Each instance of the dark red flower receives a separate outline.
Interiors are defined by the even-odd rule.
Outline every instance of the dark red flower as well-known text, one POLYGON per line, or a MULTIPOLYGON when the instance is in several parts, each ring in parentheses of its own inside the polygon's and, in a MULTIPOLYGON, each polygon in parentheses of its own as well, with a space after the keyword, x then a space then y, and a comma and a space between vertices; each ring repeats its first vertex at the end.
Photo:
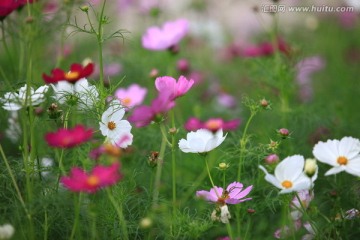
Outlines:
POLYGON ((72 64, 69 71, 65 73, 62 69, 56 68, 52 70, 51 75, 52 76, 49 76, 44 73, 42 76, 44 80, 47 84, 54 83, 56 83, 60 81, 67 81, 71 83, 75 83, 75 82, 92 74, 94 70, 94 64, 90 63, 85 66, 82 65, 77 63, 73 63, 75 64, 72 64))
POLYGON ((72 129, 66 129, 62 128, 57 131, 58 132, 46 133, 45 138, 48 144, 49 145, 53 147, 64 148, 70 148, 83 143, 84 142, 88 141, 92 137, 93 131, 92 129, 85 129, 85 127, 81 125, 77 125, 72 129))
POLYGON ((34 0, 28 0, 30 1, 24 0, 1 0, 0 3, 0 20, 2 20, 8 15, 18 8, 19 8, 25 5, 29 2, 30 3, 34 2, 34 0))

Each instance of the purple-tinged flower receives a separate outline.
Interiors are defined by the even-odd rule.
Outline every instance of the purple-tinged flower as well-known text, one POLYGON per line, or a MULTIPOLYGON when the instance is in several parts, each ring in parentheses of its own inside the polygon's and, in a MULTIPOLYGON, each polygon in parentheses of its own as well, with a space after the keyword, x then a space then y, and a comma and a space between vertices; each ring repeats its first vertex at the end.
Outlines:
POLYGON ((215 187, 210 189, 210 191, 201 190, 196 192, 196 196, 200 198, 204 198, 206 200, 210 202, 216 203, 220 205, 232 204, 236 204, 253 199, 251 198, 245 198, 249 193, 252 189, 252 185, 244 189, 243 188, 243 184, 239 182, 234 182, 230 184, 229 184, 225 191, 222 187, 218 187, 216 185, 215 187))
POLYGON ((306 209, 309 207, 310 203, 313 199, 314 198, 314 194, 312 191, 308 190, 302 190, 298 192, 297 191, 297 196, 295 196, 292 200, 290 204, 290 208, 292 209, 291 213, 290 213, 293 220, 297 220, 301 218, 302 216, 302 212, 303 208, 306 209), (300 198, 300 202, 299 200, 300 198))
POLYGON ((186 73, 190 70, 190 65, 188 60, 186 59, 179 59, 177 62, 177 68, 179 72, 186 73))
POLYGON ((225 92, 220 92, 217 96, 217 100, 218 104, 224 107, 229 108, 233 108, 237 105, 235 97, 225 92))
POLYGON ((165 50, 173 47, 177 45, 186 34, 188 33, 189 25, 188 21, 185 19, 180 19, 170 22, 166 22, 161 28, 156 26, 151 27, 147 29, 146 33, 142 37, 142 44, 144 48, 151 50, 165 50))
POLYGON ((273 164, 278 162, 279 160, 279 156, 276 154, 271 154, 265 157, 265 162, 268 164, 273 164))
POLYGON ((115 93, 115 97, 120 100, 121 104, 127 108, 132 108, 138 105, 142 104, 143 101, 147 93, 147 89, 142 87, 137 84, 131 84, 127 89, 123 88, 121 88, 117 89, 115 93))
POLYGON ((167 76, 162 76, 164 77, 160 77, 156 78, 155 83, 156 88, 159 92, 161 94, 165 94, 170 96, 168 97, 172 100, 182 96, 188 92, 193 85, 194 84, 194 80, 190 79, 191 80, 187 80, 184 76, 180 76, 180 77, 177 82, 174 78, 167 76))
POLYGON ((151 106, 140 106, 134 109, 131 116, 128 117, 128 121, 132 123, 137 127, 142 127, 146 126, 156 119, 159 115, 163 115, 175 106, 175 102, 171 100, 170 101, 169 95, 165 94, 160 94, 157 98, 153 100, 151 106))
POLYGON ((202 128, 205 129, 209 130, 213 132, 217 132, 219 129, 223 129, 223 131, 227 131, 234 130, 238 127, 240 123, 240 119, 236 119, 228 121, 224 121, 223 119, 219 118, 211 118, 204 122, 194 117, 192 117, 186 122, 184 126, 187 131, 195 131, 202 128))

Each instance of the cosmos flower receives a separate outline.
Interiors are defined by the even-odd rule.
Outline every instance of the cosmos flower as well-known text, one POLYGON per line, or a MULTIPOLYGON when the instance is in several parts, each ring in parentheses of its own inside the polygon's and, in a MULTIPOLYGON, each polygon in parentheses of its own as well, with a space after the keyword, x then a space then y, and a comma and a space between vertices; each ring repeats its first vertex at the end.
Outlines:
POLYGON ((143 127, 148 125, 153 121, 155 121, 159 119, 162 119, 162 116, 175 106, 175 101, 171 100, 169 95, 165 94, 160 94, 158 97, 153 100, 150 106, 140 106, 134 109, 131 116, 128 117, 128 120, 132 123, 137 127, 143 127))
POLYGON ((176 46, 187 33, 189 28, 189 22, 185 19, 177 19, 179 20, 166 22, 161 28, 156 26, 151 27, 147 29, 146 33, 142 37, 142 46, 146 49, 158 51, 159 50, 165 50, 170 48, 176 46))
POLYGON ((300 219, 302 216, 302 208, 307 209, 309 206, 314 197, 314 193, 310 190, 302 190, 298 192, 296 197, 295 195, 290 204, 291 212, 291 216, 294 221, 300 219), (300 198, 300 202, 299 200, 300 198))
POLYGON ((5 93, 4 97, 0 98, 0 102, 4 104, 3 105, 2 107, 6 110, 11 111, 16 111, 24 107, 31 106, 29 105, 35 106, 45 101, 45 94, 48 90, 49 87, 45 85, 40 87, 34 91, 33 87, 29 87, 29 94, 27 97, 27 90, 28 86, 26 84, 18 90, 18 94, 17 92, 9 92, 5 93))
POLYGON ((206 129, 200 129, 195 132, 191 132, 187 133, 187 139, 181 139, 179 142, 179 147, 183 152, 187 153, 191 152, 192 153, 201 153, 208 152, 212 150, 217 147, 225 140, 226 136, 227 135, 223 136, 223 132, 221 128, 214 134, 210 131, 206 129))
POLYGON ((140 85, 136 84, 131 84, 127 89, 123 88, 116 89, 115 96, 119 101, 120 99, 121 104, 128 109, 132 108, 135 106, 142 104, 143 101, 147 93, 147 89, 146 88, 142 88, 140 85))
POLYGON ((98 102, 99 98, 98 99, 99 94, 95 86, 90 85, 87 79, 83 78, 75 82, 74 84, 67 81, 60 81, 55 84, 51 84, 52 87, 55 93, 55 99, 61 104, 66 103, 70 105, 77 105, 79 110, 83 110, 91 108, 98 102))
POLYGON ((54 84, 59 82, 60 81, 66 81, 70 83, 75 83, 79 80, 83 78, 85 78, 91 75, 94 70, 94 65, 93 63, 89 63, 85 66, 82 65, 77 63, 75 63, 71 65, 70 70, 71 71, 65 72, 61 69, 57 68, 52 70, 51 72, 51 76, 49 76, 44 73, 42 76, 44 80, 47 84, 54 84))
POLYGON ((193 79, 188 80, 183 76, 179 77, 178 81, 175 79, 171 77, 167 76, 162 76, 164 77, 160 77, 156 78, 155 83, 156 88, 159 92, 161 94, 168 94, 170 99, 173 100, 181 96, 182 96, 188 92, 194 83, 193 79))
POLYGON ((75 146, 79 145, 87 141, 92 138, 93 130, 91 129, 86 129, 84 126, 80 125, 76 125, 75 127, 71 129, 67 129, 63 128, 57 130, 56 132, 48 133, 44 136, 49 146, 60 148, 71 148, 75 146))
POLYGON ((64 176, 60 178, 60 182, 67 188, 71 191, 76 192, 82 192, 93 193, 101 188, 109 186, 116 184, 120 179, 121 181, 122 176, 119 171, 120 167, 120 162, 116 162, 109 166, 104 166, 98 165, 94 167, 90 173, 86 173, 83 169, 76 167, 72 168, 69 176, 64 176))
POLYGON ((210 191, 201 190, 196 192, 196 196, 200 198, 202 198, 210 202, 216 203, 220 205, 231 204, 236 204, 253 199, 251 198, 245 198, 249 193, 252 189, 253 185, 246 187, 248 188, 243 189, 243 184, 239 182, 233 182, 227 186, 226 190, 220 187, 215 186, 215 187, 210 189, 210 191))
POLYGON ((7 224, 0 225, 0 239, 11 239, 15 231, 14 227, 10 224, 7 223, 7 224))
POLYGON ((360 177, 360 142, 358 139, 350 137, 344 137, 340 140, 329 140, 326 142, 319 142, 314 146, 313 150, 313 154, 318 161, 334 166, 324 174, 326 176, 336 174, 343 171, 356 176, 360 177))
POLYGON ((119 100, 113 100, 110 104, 109 108, 102 114, 101 122, 99 122, 101 132, 103 136, 107 137, 107 139, 110 143, 122 148, 126 148, 127 146, 132 144, 133 136, 130 132, 132 127, 128 121, 121 119, 124 117, 125 111, 121 104, 119 100))
POLYGON ((187 131, 195 131, 202 128, 205 129, 215 132, 219 130, 219 129, 223 129, 223 131, 235 130, 239 125, 241 120, 237 119, 236 119, 228 121, 224 121, 223 119, 219 118, 211 118, 204 122, 194 117, 188 119, 184 126, 187 131))
POLYGON ((259 165, 259 168, 266 174, 264 179, 278 188, 281 189, 280 194, 287 193, 295 191, 299 191, 312 188, 312 183, 315 179, 314 178, 310 180, 303 171, 305 162, 304 157, 299 155, 295 155, 286 158, 277 165, 275 169, 275 175, 269 174, 263 166, 259 165))
POLYGON ((20 8, 28 3, 32 3, 36 0, 1 0, 0 3, 0 21, 4 19, 4 18, 15 10, 19 8, 20 8))
POLYGON ((277 48, 275 49, 272 42, 264 42, 257 45, 249 46, 243 49, 240 53, 241 56, 246 57, 255 57, 268 56, 274 54, 275 51, 278 50, 284 54, 288 54, 290 50, 290 48, 282 39, 278 39, 277 44, 277 48))

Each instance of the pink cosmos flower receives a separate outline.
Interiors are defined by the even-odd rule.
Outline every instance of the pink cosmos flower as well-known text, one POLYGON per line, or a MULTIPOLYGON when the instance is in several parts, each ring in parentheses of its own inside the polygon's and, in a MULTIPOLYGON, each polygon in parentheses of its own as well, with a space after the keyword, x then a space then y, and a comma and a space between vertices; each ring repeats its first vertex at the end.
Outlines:
POLYGON ((229 108, 235 108, 237 104, 237 101, 235 97, 225 92, 219 92, 217 96, 217 100, 218 104, 224 107, 229 108))
POLYGON ((240 56, 247 57, 255 57, 268 56, 274 54, 275 50, 279 50, 281 52, 285 54, 288 54, 290 50, 289 46, 282 40, 280 38, 277 43, 277 49, 274 49, 273 43, 269 42, 264 42, 257 45, 249 46, 248 46, 241 51, 240 56))
POLYGON ((166 22, 161 28, 155 26, 148 28, 146 32, 142 37, 142 44, 144 48, 151 50, 164 50, 168 49, 177 45, 180 41, 187 33, 189 28, 189 22, 185 19, 180 19, 170 22, 166 22))
POLYGON ((162 76, 164 77, 160 77, 156 78, 155 83, 156 88, 159 92, 161 94, 169 94, 170 99, 174 100, 175 99, 187 93, 194 83, 194 80, 190 79, 191 80, 187 80, 184 76, 180 76, 180 77, 177 82, 174 78, 167 76, 162 76))
POLYGON ((235 130, 239 125, 240 123, 240 119, 236 119, 228 121, 224 121, 223 119, 219 118, 211 118, 204 122, 194 117, 188 119, 184 126, 187 131, 195 131, 202 128, 207 129, 213 132, 217 132, 219 129, 223 129, 223 131, 235 130))
MULTIPOLYGON (((104 65, 104 69, 103 69, 105 77, 106 78, 116 76, 122 71, 122 65, 118 63, 112 63, 104 65)), ((93 77, 98 77, 100 73, 100 69, 99 69, 98 65, 96 65, 94 70, 93 77)))
POLYGON ((44 136, 49 146, 61 148, 71 148, 87 141, 92 138, 93 130, 91 129, 85 129, 85 127, 81 125, 77 125, 72 129, 66 129, 62 128, 55 132, 48 133, 44 136))
POLYGON ((157 98, 153 100, 151 106, 140 106, 135 109, 132 113, 132 115, 128 117, 128 121, 133 124, 137 127, 143 127, 148 125, 160 115, 165 113, 171 109, 175 106, 175 101, 171 100, 169 95, 167 94, 160 94, 157 98))
POLYGON ((220 205, 231 204, 236 204, 253 199, 251 198, 245 198, 249 193, 252 189, 252 185, 243 190, 243 184, 239 182, 234 182, 230 184, 229 184, 225 191, 223 188, 219 187, 216 186, 209 191, 209 192, 204 190, 198 191, 196 192, 196 196, 200 198, 204 198, 206 200, 210 202, 216 203, 220 205))
POLYGON ((115 93, 115 97, 120 100, 121 104, 127 108, 132 108, 135 106, 140 105, 143 101, 147 93, 147 89, 142 87, 137 84, 131 84, 127 89, 123 88, 121 88, 117 89, 115 93))
POLYGON ((120 162, 116 162, 109 166, 103 166, 99 165, 94 167, 91 173, 86 173, 83 169, 76 167, 72 168, 69 176, 65 176, 61 177, 60 182, 67 188, 71 191, 76 192, 82 192, 93 193, 103 187, 110 186, 116 184, 122 177, 119 171, 120 166, 120 162))

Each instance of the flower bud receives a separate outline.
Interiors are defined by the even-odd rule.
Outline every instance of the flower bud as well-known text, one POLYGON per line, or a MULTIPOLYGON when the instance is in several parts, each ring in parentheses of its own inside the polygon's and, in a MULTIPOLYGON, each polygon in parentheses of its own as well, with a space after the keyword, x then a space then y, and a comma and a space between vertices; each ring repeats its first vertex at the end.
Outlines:
POLYGON ((248 210, 247 208, 247 212, 250 214, 254 214, 256 211, 253 209, 249 208, 248 210))
POLYGON ((159 70, 155 68, 154 68, 150 71, 149 76, 150 78, 154 78, 154 79, 158 77, 159 75, 159 70))
POLYGON ((220 170, 225 170, 229 168, 229 164, 222 162, 223 163, 219 163, 218 168, 220 170))
POLYGON ((271 154, 265 157, 265 162, 268 164, 273 164, 278 162, 279 160, 279 156, 276 154, 271 154))
POLYGON ((270 102, 264 98, 260 100, 260 104, 263 109, 271 109, 270 104, 270 102))
POLYGON ((145 229, 146 229, 150 228, 153 224, 153 222, 151 218, 147 217, 141 219, 139 224, 140 228, 145 229))
POLYGON ((190 67, 190 65, 188 61, 189 60, 183 59, 179 59, 181 60, 178 60, 177 64, 177 68, 179 72, 185 73, 189 71, 190 67))
POLYGON ((159 159, 159 152, 155 151, 151 151, 150 155, 148 157, 148 163, 150 167, 156 167, 158 163, 159 159))
POLYGON ((284 139, 288 137, 290 134, 289 130, 285 128, 282 128, 278 130, 278 134, 284 139))
POLYGON ((81 7, 80 6, 80 10, 84 12, 88 12, 89 8, 87 5, 85 5, 81 7))
POLYGON ((316 172, 318 167, 315 159, 306 159, 304 169, 305 174, 310 178, 313 177, 316 172))
POLYGON ((168 134, 175 135, 178 131, 178 129, 174 128, 170 128, 168 132, 170 133, 168 134))
POLYGON ((277 141, 270 140, 270 143, 268 145, 268 149, 274 151, 278 148, 279 144, 277 141))

